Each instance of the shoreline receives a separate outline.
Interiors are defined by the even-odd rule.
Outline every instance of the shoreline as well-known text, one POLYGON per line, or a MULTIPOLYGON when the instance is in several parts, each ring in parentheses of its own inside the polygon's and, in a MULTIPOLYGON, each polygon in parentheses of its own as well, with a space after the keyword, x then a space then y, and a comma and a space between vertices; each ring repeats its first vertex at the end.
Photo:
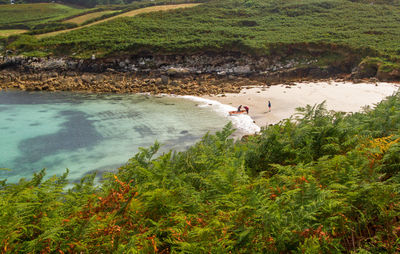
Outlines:
MULTIPOLYGON (((375 80, 365 79, 362 83, 340 78, 332 79, 307 80, 303 79, 295 81, 286 80, 281 83, 264 85, 262 81, 243 77, 239 77, 235 80, 216 79, 214 75, 204 75, 212 80, 203 79, 202 87, 192 83, 199 82, 194 78, 181 78, 179 84, 174 84, 174 89, 169 89, 170 84, 165 86, 166 90, 156 89, 162 81, 161 79, 148 79, 148 85, 140 86, 133 90, 123 89, 117 91, 110 89, 65 89, 61 86, 56 89, 29 89, 23 84, 16 82, 11 86, 0 85, 0 92, 2 86, 7 90, 38 91, 64 91, 82 93, 148 94, 154 96, 163 95, 184 97, 191 97, 209 101, 197 101, 206 106, 216 107, 221 116, 226 117, 232 121, 235 127, 242 135, 258 133, 261 128, 271 124, 275 124, 294 115, 297 107, 319 104, 326 100, 326 106, 328 110, 348 112, 358 112, 366 105, 372 106, 400 89, 400 83, 392 82, 379 82, 375 80), (249 106, 250 110, 249 115, 229 116, 227 112, 236 110, 239 105, 249 106), (267 105, 269 99, 272 104, 272 111, 268 112, 267 105), (206 81, 216 82, 219 84, 211 84, 206 81), (243 85, 247 83, 251 84, 249 86, 243 85), (216 106, 214 102, 221 104, 216 106)), ((94 88, 90 83, 94 82, 99 87, 107 88, 107 84, 102 84, 101 79, 97 82, 90 79, 85 85, 78 88, 94 88)), ((137 82, 137 77, 130 77, 137 82)))
POLYGON ((215 100, 209 99, 203 97, 191 96, 178 96, 181 98, 191 100, 199 103, 196 107, 209 107, 218 114, 222 117, 226 118, 232 122, 233 126, 236 130, 233 136, 237 137, 241 137, 245 135, 254 134, 260 132, 260 127, 254 123, 254 121, 250 116, 245 114, 234 117, 229 116, 229 111, 236 110, 232 106, 224 104, 215 100))
MULTIPOLYGON (((373 107, 382 100, 399 90, 400 84, 382 82, 374 83, 359 83, 332 81, 321 81, 317 82, 308 82, 296 83, 289 85, 284 84, 272 86, 244 87, 238 94, 230 93, 202 96, 201 98, 212 100, 237 108, 240 105, 246 105, 250 107, 249 115, 260 128, 270 124, 275 124, 294 115, 297 107, 305 107, 307 104, 312 105, 319 104, 326 100, 326 108, 330 110, 346 112, 360 112, 364 106, 373 107), (272 103, 271 112, 268 112, 268 99, 272 103)), ((234 118, 237 116, 233 116, 229 118, 234 118)))

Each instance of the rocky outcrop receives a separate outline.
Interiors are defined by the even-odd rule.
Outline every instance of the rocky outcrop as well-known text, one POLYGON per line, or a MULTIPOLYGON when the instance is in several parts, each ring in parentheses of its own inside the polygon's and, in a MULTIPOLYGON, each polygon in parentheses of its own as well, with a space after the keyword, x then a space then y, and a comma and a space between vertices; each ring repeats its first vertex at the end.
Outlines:
POLYGON ((381 81, 400 81, 400 65, 394 61, 387 61, 387 60, 375 57, 376 58, 370 57, 366 57, 359 65, 352 70, 351 77, 354 79, 371 78, 375 78, 381 81))
POLYGON ((380 80, 387 81, 400 80, 400 70, 396 69, 395 70, 389 71, 390 72, 379 70, 377 72, 376 77, 380 80))
POLYGON ((357 78, 355 79, 366 78, 374 77, 377 75, 378 67, 376 64, 372 64, 367 62, 361 62, 357 67, 353 68, 352 73, 351 72, 352 77, 357 78))
POLYGON ((17 89, 31 91, 78 91, 101 92, 124 93, 146 93, 157 94, 164 93, 169 94, 192 95, 214 94, 227 93, 236 93, 240 91, 240 87, 247 85, 263 85, 263 80, 255 80, 244 77, 239 77, 233 81, 226 78, 217 78, 209 74, 196 75, 177 78, 136 75, 129 73, 117 73, 107 72, 103 74, 91 73, 75 73, 71 72, 59 74, 56 72, 48 72, 23 74, 15 71, 4 70, 0 72, 0 88, 9 89, 17 89))
POLYGON ((132 56, 114 58, 98 59, 94 58, 85 60, 65 58, 42 58, 15 56, 0 56, 0 88, 15 88, 25 90, 43 90, 54 91, 58 90, 127 93, 164 93, 201 95, 202 94, 216 94, 240 91, 240 87, 254 85, 270 85, 275 83, 288 82, 299 80, 328 78, 343 73, 343 68, 327 67, 319 67, 317 64, 318 58, 285 58, 274 56, 254 57, 237 53, 228 53, 221 55, 203 53, 192 55, 132 56))
POLYGON ((181 76, 196 74, 236 75, 240 76, 257 75, 265 75, 279 71, 291 69, 300 66, 309 65, 317 61, 316 59, 283 59, 280 57, 254 57, 237 53, 221 55, 210 54, 184 55, 138 56, 131 56, 123 58, 91 59, 82 60, 77 59, 57 58, 42 58, 15 56, 4 56, 0 57, 0 69, 11 69, 22 70, 30 72, 51 71, 63 72, 64 71, 87 72, 97 73, 108 72, 149 73, 176 77, 181 76))

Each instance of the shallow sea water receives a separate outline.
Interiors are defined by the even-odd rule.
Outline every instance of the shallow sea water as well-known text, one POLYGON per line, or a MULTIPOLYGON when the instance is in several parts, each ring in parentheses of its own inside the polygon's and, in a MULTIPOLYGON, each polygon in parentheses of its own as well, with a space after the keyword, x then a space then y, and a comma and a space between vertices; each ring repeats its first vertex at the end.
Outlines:
POLYGON ((125 163, 137 152, 139 147, 149 147, 157 140, 163 145, 161 151, 176 150, 183 150, 196 142, 209 131, 214 132, 221 129, 230 120, 209 107, 199 107, 199 102, 192 100, 175 97, 156 97, 144 95, 136 95, 94 94, 59 92, 55 93, 41 92, 0 91, 0 168, 13 169, 10 171, 0 170, 0 179, 8 178, 8 182, 15 182, 23 177, 28 178, 43 168, 47 168, 47 176, 60 175, 69 167, 70 172, 69 179, 73 182, 78 180, 87 173, 95 171, 100 173, 114 170, 125 163))

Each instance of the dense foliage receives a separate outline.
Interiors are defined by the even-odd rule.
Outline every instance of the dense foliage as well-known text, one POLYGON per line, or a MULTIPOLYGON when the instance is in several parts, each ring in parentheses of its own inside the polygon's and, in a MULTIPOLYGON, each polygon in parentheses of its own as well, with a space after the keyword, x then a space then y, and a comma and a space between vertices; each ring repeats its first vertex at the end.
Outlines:
POLYGON ((354 253, 394 253, 400 250, 400 93, 382 102, 373 110, 347 115, 325 110, 323 104, 300 109, 297 117, 263 129, 259 135, 251 136, 245 141, 234 142, 229 136, 232 132, 230 124, 215 135, 206 135, 201 141, 184 152, 170 152, 155 157, 160 144, 143 149, 115 174, 109 174, 101 185, 93 185, 94 175, 88 175, 72 188, 66 190, 68 174, 44 180, 44 171, 38 173, 30 180, 22 180, 17 184, 2 183, 0 189, 0 249, 5 253, 64 252, 87 253, 250 253, 333 253, 354 251, 354 253))

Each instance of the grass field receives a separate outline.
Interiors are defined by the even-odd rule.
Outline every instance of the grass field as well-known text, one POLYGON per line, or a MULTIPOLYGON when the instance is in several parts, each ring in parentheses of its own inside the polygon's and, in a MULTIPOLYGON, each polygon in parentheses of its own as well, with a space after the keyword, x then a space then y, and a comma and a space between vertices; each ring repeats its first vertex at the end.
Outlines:
MULTIPOLYGON (((367 48, 386 54, 400 55, 400 10, 399 6, 383 5, 374 5, 352 2, 344 0, 307 0, 302 2, 292 1, 279 3, 275 1, 225 1, 210 3, 195 7, 167 12, 158 12, 148 13, 134 18, 128 17, 116 19, 117 16, 100 23, 94 23, 87 27, 41 40, 38 44, 46 47, 55 48, 62 45, 75 51, 99 51, 108 53, 146 49, 156 52, 177 52, 200 51, 205 49, 222 50, 226 49, 247 51, 260 54, 265 54, 275 47, 284 44, 306 43, 337 45, 345 45, 356 49, 367 48)), ((138 14, 157 9, 151 8, 147 8, 124 14, 125 15, 138 14)), ((45 35, 45 36, 56 35, 58 32, 45 35)))
POLYGON ((104 15, 113 13, 116 11, 98 11, 100 12, 95 12, 87 14, 86 14, 69 19, 68 19, 62 22, 67 23, 74 23, 78 25, 80 25, 85 22, 90 20, 93 19, 100 17, 104 15))
POLYGON ((64 5, 52 3, 42 3, 38 4, 27 4, 5 5, 0 5, 0 28, 12 29, 13 28, 23 28, 28 29, 37 25, 44 24, 56 21, 61 20, 70 16, 79 15, 77 14, 85 12, 89 9, 78 9, 74 8, 64 5))
POLYGON ((164 11, 176 9, 181 8, 185 8, 197 6, 199 4, 178 4, 176 5, 170 5, 156 6, 148 7, 130 11, 125 13, 101 20, 76 28, 69 29, 43 34, 38 35, 37 38, 41 38, 53 36, 63 33, 69 32, 91 26, 99 24, 113 20, 117 18, 126 17, 132 17, 139 14, 150 13, 148 12, 164 11))

